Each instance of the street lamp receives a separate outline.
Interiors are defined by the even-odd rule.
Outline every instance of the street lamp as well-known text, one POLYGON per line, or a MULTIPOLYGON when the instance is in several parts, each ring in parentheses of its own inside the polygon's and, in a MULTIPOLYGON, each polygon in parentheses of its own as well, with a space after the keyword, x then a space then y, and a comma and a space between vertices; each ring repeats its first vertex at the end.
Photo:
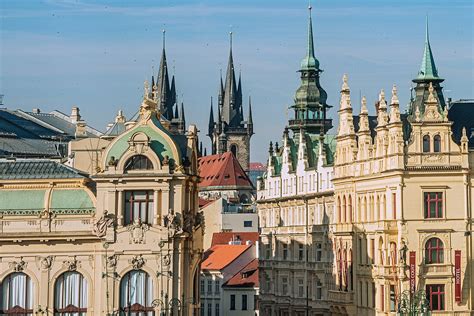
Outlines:
POLYGON ((422 290, 412 293, 408 290, 406 290, 401 293, 399 302, 398 307, 397 315, 402 316, 431 316, 431 313, 428 300, 426 297, 426 293, 422 290))

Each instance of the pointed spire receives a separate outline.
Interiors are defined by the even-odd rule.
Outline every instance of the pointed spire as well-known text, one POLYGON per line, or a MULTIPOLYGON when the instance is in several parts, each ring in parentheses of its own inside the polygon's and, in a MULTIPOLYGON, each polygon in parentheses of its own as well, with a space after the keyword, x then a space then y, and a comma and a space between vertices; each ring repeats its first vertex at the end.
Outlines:
POLYGON ((424 50, 423 57, 419 73, 418 74, 417 79, 439 79, 438 74, 435 63, 430 44, 429 38, 428 17, 426 17, 425 45, 424 50))
POLYGON ((364 95, 361 100, 361 114, 368 115, 367 103, 366 98, 364 95))
POLYGON ((350 91, 350 89, 348 83, 348 78, 347 74, 344 74, 343 77, 343 83, 341 89, 340 110, 349 109, 351 108, 350 91))
POLYGON ((209 136, 212 135, 214 128, 215 123, 214 119, 213 108, 213 99, 211 95, 211 100, 210 113, 208 129, 208 134, 209 136))
POLYGON ((363 96, 361 100, 360 120, 359 125, 359 129, 358 131, 359 133, 364 132, 368 132, 369 130, 368 110, 367 107, 367 101, 365 96, 363 96))
POLYGON ((385 93, 383 89, 382 89, 379 95, 378 109, 377 118, 377 125, 378 127, 385 126, 387 123, 388 118, 387 117, 387 106, 385 98, 385 93))
POLYGON ((397 94, 397 88, 395 84, 394 84, 392 89, 392 93, 390 111, 390 123, 399 122, 400 122, 400 118, 399 101, 397 94))
POLYGON ((183 123, 184 125, 185 119, 184 104, 185 103, 181 102, 180 114, 179 118, 183 123))
POLYGON ((207 147, 205 147, 204 150, 204 156, 207 156, 207 147))
POLYGON ((251 98, 249 95, 249 106, 248 121, 247 119, 248 124, 253 124, 252 111, 251 102, 251 98))
POLYGON ((313 31, 312 26, 312 9, 311 5, 308 7, 309 13, 308 34, 307 53, 305 57, 302 61, 301 64, 301 69, 303 70, 314 69, 319 69, 319 61, 315 58, 314 49, 313 31))
POLYGON ((175 103, 174 113, 173 118, 177 118, 175 119, 179 118, 178 109, 178 105, 179 104, 175 103))

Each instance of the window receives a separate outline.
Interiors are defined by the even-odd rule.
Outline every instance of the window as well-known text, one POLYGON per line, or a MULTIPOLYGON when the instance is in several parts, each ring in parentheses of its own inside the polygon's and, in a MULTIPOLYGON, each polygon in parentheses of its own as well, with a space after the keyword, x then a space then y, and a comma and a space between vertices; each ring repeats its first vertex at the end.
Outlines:
POLYGON ((247 310, 248 307, 247 304, 248 306, 247 302, 248 304, 247 300, 247 296, 248 295, 244 294, 242 296, 242 310, 247 310))
POLYGON ((135 155, 128 159, 126 163, 125 164, 125 171, 134 170, 149 170, 153 169, 153 165, 152 163, 146 156, 142 155, 135 155))
POLYGON ((286 260, 288 256, 288 246, 287 244, 283 244, 283 259, 286 260))
POLYGON ((436 238, 431 238, 426 242, 425 249, 425 262, 426 264, 430 264, 443 263, 444 261, 444 247, 443 243, 440 239, 436 238))
POLYGON ((304 280, 302 279, 298 279, 298 295, 299 297, 303 297, 304 295, 304 280))
POLYGON ((141 270, 133 270, 124 275, 120 283, 120 311, 126 315, 139 316, 150 316, 154 315, 154 309, 152 305, 152 302, 154 298, 153 293, 153 285, 152 280, 147 273, 141 270))
POLYGON ((317 300, 321 300, 322 298, 322 284, 319 279, 317 279, 316 284, 316 289, 315 294, 316 292, 316 298, 317 300))
POLYGON ((425 218, 442 218, 443 216, 443 193, 441 192, 424 192, 424 208, 425 218))
POLYGON ((125 225, 128 225, 140 219, 142 223, 152 224, 154 204, 153 197, 153 191, 125 191, 125 225))
POLYGON ((282 277, 282 293, 283 295, 287 295, 288 293, 288 278, 286 277, 282 277))
POLYGON ((396 219, 396 218, 397 206, 396 208, 397 203, 396 198, 397 195, 394 191, 392 194, 392 219, 396 219))
POLYGON ((206 280, 202 279, 200 281, 200 286, 201 294, 204 294, 205 292, 205 281, 206 280))
POLYGON ((319 262, 322 260, 322 245, 323 244, 319 243, 317 244, 316 245, 316 261, 319 262))
POLYGON ((385 291, 384 285, 381 285, 380 288, 380 299, 381 297, 380 304, 380 308, 382 312, 385 311, 385 296, 384 289, 385 291))
POLYGON ((244 227, 252 227, 252 223, 253 225, 252 221, 244 221, 244 227))
POLYGON ((230 151, 233 153, 234 157, 237 157, 237 151, 238 153, 237 146, 236 144, 232 144, 230 147, 230 151))
POLYGON ((200 306, 200 314, 201 316, 205 316, 204 303, 201 303, 200 306))
POLYGON ((212 303, 208 303, 207 310, 207 316, 212 316, 212 303))
POLYGON ((207 282, 207 292, 210 294, 212 294, 212 279, 208 279, 207 282))
POLYGON ((426 136, 423 136, 423 144, 422 149, 424 153, 429 152, 430 152, 430 137, 428 135, 424 135, 426 136))
POLYGON ((258 295, 254 295, 254 310, 259 310, 259 304, 258 304, 259 302, 258 295))
POLYGON ((444 302, 445 296, 444 285, 427 285, 426 288, 426 293, 428 302, 429 301, 430 305, 430 309, 433 311, 440 311, 445 309, 444 302))
POLYGON ((391 312, 395 312, 396 310, 396 306, 397 306, 395 290, 395 285, 390 285, 390 310, 391 312))
POLYGON ((219 316, 220 314, 220 305, 221 304, 217 303, 215 305, 215 316, 219 316))
POLYGON ((441 150, 441 139, 440 135, 435 135, 433 139, 433 151, 436 152, 440 152, 441 150))
POLYGON ((25 316, 33 315, 33 285, 30 277, 23 273, 12 273, 5 278, 0 286, 0 314, 3 315, 21 315, 25 316))
POLYGON ((304 261, 304 246, 303 244, 299 244, 298 255, 298 260, 302 261, 303 259, 304 261))
POLYGON ((73 314, 81 316, 86 315, 87 311, 87 296, 88 292, 87 287, 87 283, 82 274, 74 271, 66 272, 60 275, 56 281, 55 285, 54 306, 54 315, 71 315, 73 314))
POLYGON ((216 294, 220 293, 220 281, 221 280, 217 279, 215 281, 215 292, 216 294))
POLYGON ((235 298, 236 298, 234 294, 230 295, 230 310, 234 310, 237 308, 235 307, 236 303, 235 298))

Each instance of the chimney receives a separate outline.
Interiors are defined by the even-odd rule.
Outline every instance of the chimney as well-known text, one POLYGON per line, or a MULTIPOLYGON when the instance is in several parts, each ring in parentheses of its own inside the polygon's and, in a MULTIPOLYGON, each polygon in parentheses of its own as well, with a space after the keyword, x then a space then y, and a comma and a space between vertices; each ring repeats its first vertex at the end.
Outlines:
POLYGON ((40 109, 38 108, 33 108, 32 113, 37 114, 41 113, 40 112, 40 109))
POLYGON ((82 138, 87 137, 86 128, 86 122, 84 121, 80 121, 76 122, 75 138, 82 138))
POLYGON ((80 110, 77 106, 73 106, 72 109, 72 111, 70 117, 72 123, 76 123, 80 121, 81 119, 80 112, 79 114, 80 110))

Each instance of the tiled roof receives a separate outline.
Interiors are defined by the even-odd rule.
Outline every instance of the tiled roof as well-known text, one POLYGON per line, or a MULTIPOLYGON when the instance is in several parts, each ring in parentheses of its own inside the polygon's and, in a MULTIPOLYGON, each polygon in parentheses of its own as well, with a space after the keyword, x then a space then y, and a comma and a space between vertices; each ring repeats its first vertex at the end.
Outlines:
POLYGON ((453 138, 459 145, 462 135, 462 129, 466 127, 467 136, 469 140, 469 147, 474 149, 474 100, 461 100, 455 101, 451 103, 449 108, 448 115, 449 120, 454 122, 452 126, 453 138))
POLYGON ((8 179, 12 180, 19 179, 49 179, 72 178, 82 178, 87 177, 87 175, 77 170, 55 161, 43 159, 5 160, 7 159, 0 159, 0 179, 6 180, 8 179))
POLYGON ((230 264, 251 247, 251 245, 216 245, 207 250, 204 254, 204 258, 201 264, 201 270, 220 270, 224 268, 230 264))
POLYGON ((227 153, 205 156, 199 158, 199 166, 201 181, 199 184, 199 188, 212 187, 246 187, 253 188, 252 183, 245 172, 240 165, 238 161, 231 152, 225 152, 227 153))
POLYGON ((213 234, 212 239, 211 246, 218 245, 220 244, 225 245, 229 244, 229 242, 233 241, 235 242, 239 240, 240 240, 242 244, 246 244, 247 241, 251 241, 253 245, 254 244, 258 241, 259 237, 259 236, 258 232, 219 232, 213 234))
POLYGON ((259 287, 259 281, 258 266, 259 262, 257 258, 256 258, 249 262, 246 266, 227 281, 223 286, 230 287, 259 287))
POLYGON ((263 163, 257 162, 250 162, 249 166, 249 170, 252 171, 254 170, 259 171, 266 171, 267 167, 263 163))

